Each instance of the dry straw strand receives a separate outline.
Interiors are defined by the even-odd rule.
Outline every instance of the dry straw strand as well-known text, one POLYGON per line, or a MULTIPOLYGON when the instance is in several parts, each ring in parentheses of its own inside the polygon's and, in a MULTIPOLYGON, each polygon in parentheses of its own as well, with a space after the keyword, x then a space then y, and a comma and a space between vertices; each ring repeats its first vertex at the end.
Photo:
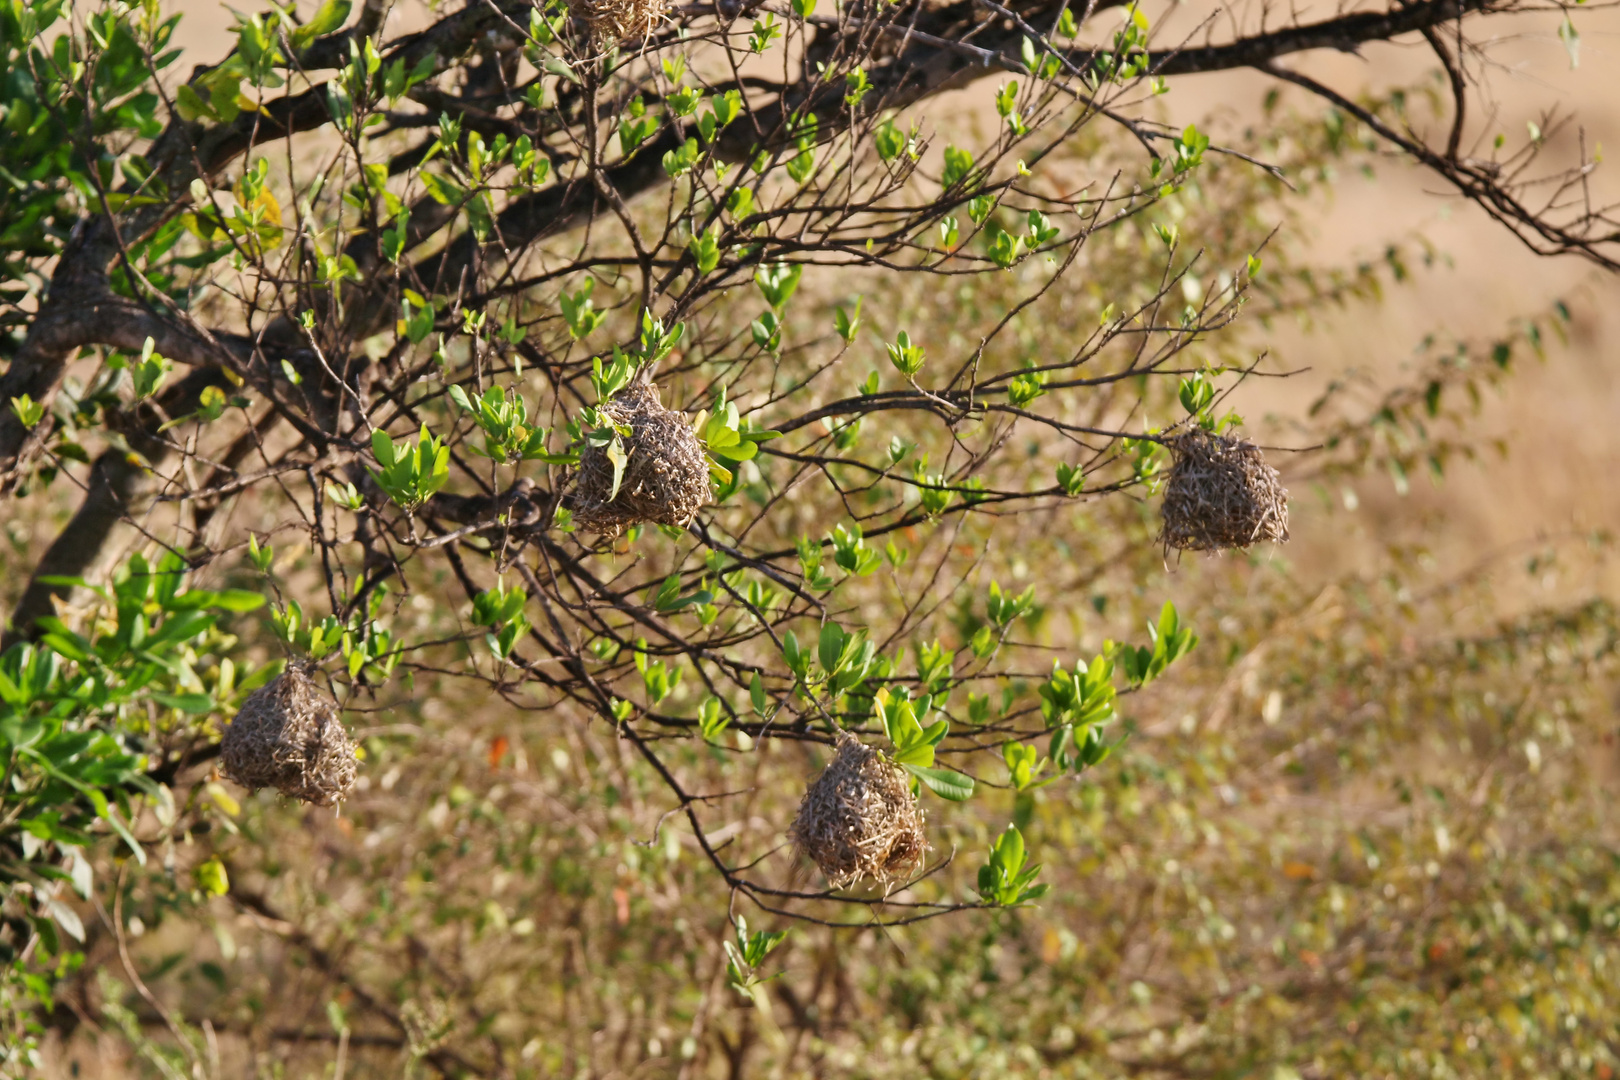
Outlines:
POLYGON ((603 49, 625 39, 642 40, 654 31, 669 9, 665 0, 569 0, 569 8, 574 15, 584 21, 589 28, 593 47, 603 49))
POLYGON ((846 733, 840 733, 835 757, 806 792, 788 835, 797 850, 821 870, 834 890, 844 888, 867 876, 886 888, 908 877, 919 866, 928 847, 924 830, 924 816, 905 772, 876 750, 866 746, 846 733))
POLYGON ((581 452, 573 508, 576 522, 583 528, 613 538, 632 525, 647 521, 684 529, 710 498, 709 466, 705 449, 684 413, 663 407, 656 385, 639 380, 601 407, 601 412, 615 425, 628 426, 632 434, 622 439, 627 460, 617 494, 613 493, 613 466, 604 449, 587 445, 581 452))
POLYGON ((1259 447, 1248 441, 1195 430, 1168 442, 1174 459, 1163 499, 1163 525, 1160 538, 1166 549, 1209 551, 1244 548, 1263 540, 1285 542, 1289 539, 1287 494, 1275 469, 1266 464, 1259 447))
POLYGON ((221 744, 221 762, 224 774, 251 791, 273 786, 284 795, 318 806, 329 806, 347 796, 356 779, 356 749, 339 719, 337 704, 312 680, 308 661, 295 661, 271 682, 251 694, 224 733, 221 744))

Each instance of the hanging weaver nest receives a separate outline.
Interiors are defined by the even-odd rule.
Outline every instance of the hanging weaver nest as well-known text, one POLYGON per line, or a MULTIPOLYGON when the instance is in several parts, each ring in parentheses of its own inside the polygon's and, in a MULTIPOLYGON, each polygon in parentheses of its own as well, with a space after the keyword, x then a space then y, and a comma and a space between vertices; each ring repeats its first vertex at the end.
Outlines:
POLYGON ((1275 469, 1265 464, 1260 448, 1247 441, 1194 430, 1169 443, 1174 459, 1163 499, 1163 526, 1160 538, 1166 548, 1203 551, 1242 548, 1263 540, 1282 542, 1289 540, 1287 494, 1275 469))
POLYGON ((599 409, 613 423, 631 428, 631 435, 621 438, 627 459, 617 494, 612 496, 614 468, 604 449, 588 445, 581 451, 573 511, 579 526, 611 538, 619 535, 630 525, 648 521, 684 529, 710 497, 709 467, 704 447, 683 412, 663 408, 656 386, 638 380, 599 409))
POLYGON ((225 730, 221 744, 221 764, 226 775, 251 791, 273 786, 284 795, 318 806, 329 806, 346 796, 356 780, 356 751, 339 719, 337 704, 312 681, 308 661, 294 661, 283 673, 248 697, 232 723, 225 730))
POLYGON ((568 0, 569 7, 574 16, 583 20, 589 28, 593 47, 603 49, 626 39, 641 40, 648 36, 663 18, 667 9, 666 0, 568 0))
POLYGON ((806 792, 788 835, 796 848, 823 872, 832 888, 843 889, 866 875, 886 887, 907 877, 920 863, 928 847, 923 829, 924 817, 905 772, 880 753, 841 732, 834 759, 806 792))

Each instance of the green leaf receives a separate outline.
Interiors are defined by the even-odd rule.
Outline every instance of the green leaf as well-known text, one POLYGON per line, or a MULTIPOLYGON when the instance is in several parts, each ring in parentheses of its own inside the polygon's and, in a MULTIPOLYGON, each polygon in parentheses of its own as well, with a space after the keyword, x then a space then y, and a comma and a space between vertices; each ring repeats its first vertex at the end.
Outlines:
POLYGON ((11 399, 12 410, 25 429, 31 429, 38 424, 45 414, 46 408, 44 402, 35 402, 29 395, 25 394, 11 399))
POLYGON ((897 751, 894 755, 895 762, 907 768, 932 766, 935 759, 935 749, 934 744, 923 742, 909 745, 897 751))
POLYGON ((167 619, 145 643, 145 648, 154 654, 162 651, 166 646, 195 637, 213 625, 217 620, 217 616, 198 611, 192 611, 167 619))
POLYGON ((974 159, 970 153, 953 146, 948 146, 944 153, 945 164, 941 180, 942 185, 947 188, 951 188, 969 177, 974 167, 974 159))
POLYGON ((818 658, 823 668, 831 674, 837 670, 846 635, 835 622, 829 621, 822 626, 818 641, 818 658))
POLYGON ((183 120, 192 124, 202 118, 220 119, 211 104, 189 85, 181 85, 176 93, 176 108, 183 120))
POLYGON ((227 870, 216 855, 193 869, 193 879, 199 889, 211 896, 224 896, 229 890, 229 880, 227 870))
POLYGON ((153 691, 151 698, 160 704, 193 715, 200 715, 212 712, 215 708, 215 703, 209 695, 200 693, 170 694, 153 691))
POLYGON ((75 634, 49 633, 41 637, 41 643, 62 657, 82 664, 91 663, 93 658, 89 648, 89 643, 75 634))
POLYGON ((902 151, 906 144, 906 137, 892 120, 887 120, 874 132, 874 143, 881 159, 885 162, 893 161, 902 151))
POLYGON ((1580 36, 1572 21, 1566 13, 1557 31, 1557 36, 1563 44, 1569 56, 1571 69, 1577 68, 1579 63, 1580 36))
POLYGON ((41 575, 37 580, 43 584, 54 586, 73 587, 80 587, 93 590, 105 598, 107 592, 100 587, 93 585, 81 576, 54 575, 41 575))
POLYGON ((294 30, 291 35, 292 46, 296 49, 302 49, 315 40, 341 27, 347 19, 351 9, 351 0, 325 0, 308 22, 294 30))
POLYGON ((396 460, 393 442, 383 430, 379 429, 373 432, 371 441, 374 454, 378 461, 385 469, 391 467, 396 460))
POLYGON ((617 496, 628 459, 620 440, 616 435, 604 450, 605 455, 613 467, 613 477, 608 500, 610 501, 617 496))
POLYGON ((902 767, 909 773, 915 776, 934 793, 950 801, 957 802, 967 801, 974 795, 975 783, 971 777, 956 771, 928 768, 902 762, 902 767))
POLYGON ((455 183, 434 173, 424 171, 418 174, 429 195, 438 203, 449 206, 459 206, 465 198, 465 190, 455 183))
POLYGON ((730 461, 737 462, 742 462, 750 460, 757 456, 758 450, 757 443, 750 440, 740 440, 718 452, 720 456, 730 461))
POLYGON ((746 187, 737 187, 727 197, 725 205, 728 212, 734 219, 739 220, 749 217, 754 211, 754 198, 753 191, 746 187))
POLYGON ((718 241, 718 234, 713 230, 707 230, 703 233, 693 237, 688 246, 700 275, 705 275, 711 272, 717 267, 721 257, 721 251, 718 241))

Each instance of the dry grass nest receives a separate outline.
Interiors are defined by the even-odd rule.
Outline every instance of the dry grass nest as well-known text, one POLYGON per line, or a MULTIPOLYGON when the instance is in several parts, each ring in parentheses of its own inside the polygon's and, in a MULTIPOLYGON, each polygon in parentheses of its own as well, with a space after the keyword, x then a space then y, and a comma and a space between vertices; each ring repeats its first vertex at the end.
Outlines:
POLYGON ((635 523, 652 522, 684 529, 710 498, 709 467, 704 446, 682 412, 662 406, 657 388, 648 382, 636 382, 600 408, 608 419, 631 430, 629 437, 621 437, 627 459, 617 494, 612 496, 613 466, 604 449, 588 446, 581 452, 573 505, 575 520, 582 528, 613 538, 635 523))
POLYGON ((284 795, 318 806, 329 806, 347 796, 356 779, 356 748, 339 720, 337 704, 312 680, 308 662, 294 662, 271 682, 251 694, 224 733, 221 745, 221 764, 226 775, 251 791, 273 786, 284 795))
POLYGON ((876 750, 862 744, 852 736, 840 734, 835 757, 807 791, 788 834, 795 847, 824 873, 833 889, 842 889, 867 876, 887 887, 908 877, 919 866, 927 849, 923 813, 912 791, 907 774, 876 750))
POLYGON ((1161 539, 1166 548, 1203 551, 1243 548, 1263 540, 1284 542, 1289 538, 1287 494, 1275 469, 1266 464, 1259 447, 1247 441, 1196 430, 1175 439, 1169 444, 1174 460, 1163 499, 1161 539))
POLYGON ((568 0, 571 13, 587 22, 593 46, 599 49, 605 48, 625 39, 640 40, 649 35, 664 17, 668 6, 665 0, 568 0))

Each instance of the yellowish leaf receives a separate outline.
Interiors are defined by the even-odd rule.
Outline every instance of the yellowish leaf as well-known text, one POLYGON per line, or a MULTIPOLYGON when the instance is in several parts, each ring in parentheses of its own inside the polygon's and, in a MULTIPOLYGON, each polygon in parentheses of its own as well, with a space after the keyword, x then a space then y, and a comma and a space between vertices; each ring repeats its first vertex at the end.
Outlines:
POLYGON ((240 814, 241 808, 239 802, 225 789, 223 785, 216 782, 208 783, 205 790, 215 804, 225 813, 229 816, 234 817, 240 814))

